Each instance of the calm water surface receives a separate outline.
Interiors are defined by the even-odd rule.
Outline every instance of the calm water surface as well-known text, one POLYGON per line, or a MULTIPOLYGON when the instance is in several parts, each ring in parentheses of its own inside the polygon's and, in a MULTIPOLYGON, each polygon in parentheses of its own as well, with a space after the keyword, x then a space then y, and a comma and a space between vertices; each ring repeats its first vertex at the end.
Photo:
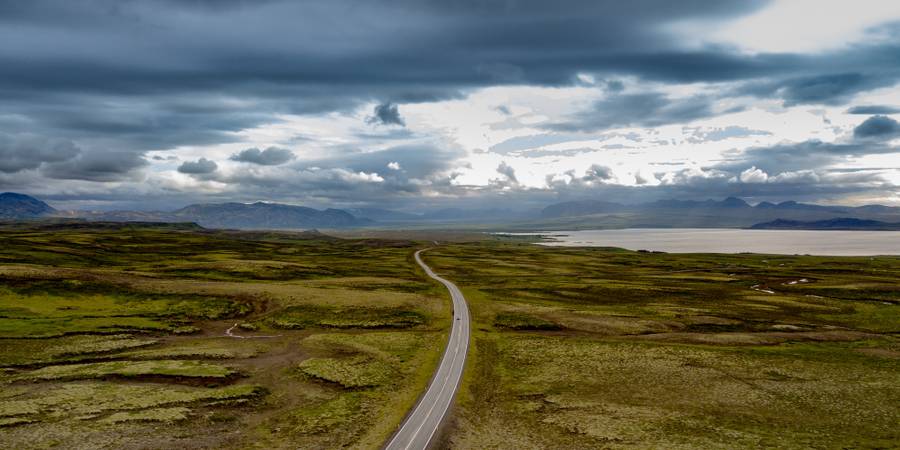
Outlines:
POLYGON ((541 244, 552 246, 608 246, 636 250, 640 249, 676 253, 737 253, 746 252, 776 254, 799 254, 849 256, 900 255, 900 231, 829 231, 773 230, 711 229, 623 229, 619 230, 597 230, 565 231, 542 233, 551 236, 555 241, 541 244))

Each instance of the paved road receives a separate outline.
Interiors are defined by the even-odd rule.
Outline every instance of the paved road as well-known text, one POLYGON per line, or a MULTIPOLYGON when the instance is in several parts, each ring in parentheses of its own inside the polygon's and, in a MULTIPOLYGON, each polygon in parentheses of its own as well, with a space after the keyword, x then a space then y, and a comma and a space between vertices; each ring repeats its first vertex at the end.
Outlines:
POLYGON ((453 322, 447 346, 439 366, 424 395, 386 446, 386 450, 421 450, 426 449, 443 421, 457 391, 462 375, 469 343, 470 327, 468 308, 462 293, 455 284, 435 274, 422 260, 420 255, 425 249, 415 253, 415 259, 430 277, 442 283, 450 292, 453 304, 453 322))

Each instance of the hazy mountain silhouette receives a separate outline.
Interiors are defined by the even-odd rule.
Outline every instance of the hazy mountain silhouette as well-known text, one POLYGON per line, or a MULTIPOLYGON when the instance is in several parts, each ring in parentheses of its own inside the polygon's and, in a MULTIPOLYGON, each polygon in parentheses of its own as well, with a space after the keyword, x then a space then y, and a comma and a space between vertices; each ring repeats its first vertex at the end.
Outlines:
POLYGON ((50 215, 57 211, 44 202, 28 195, 7 192, 0 194, 0 218, 7 219, 28 219, 42 217, 50 215))

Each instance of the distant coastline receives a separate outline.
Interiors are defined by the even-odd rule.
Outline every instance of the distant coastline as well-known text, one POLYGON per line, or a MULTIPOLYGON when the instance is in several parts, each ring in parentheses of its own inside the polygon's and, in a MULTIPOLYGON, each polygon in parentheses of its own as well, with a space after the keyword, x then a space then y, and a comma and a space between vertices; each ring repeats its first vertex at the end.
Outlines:
POLYGON ((748 229, 761 230, 816 230, 855 231, 900 231, 900 223, 895 223, 873 220, 866 220, 854 218, 836 218, 832 219, 815 221, 801 221, 795 220, 777 219, 773 221, 760 223, 753 225, 748 229))
MULTIPOLYGON (((746 253, 784 255, 857 256, 900 256, 900 231, 884 230, 834 230, 703 228, 631 228, 627 229, 583 230, 553 234, 554 240, 538 242, 538 245, 574 247, 613 247, 636 251, 679 253, 720 253, 729 254, 746 253)), ((541 234, 549 237, 550 232, 541 234)))

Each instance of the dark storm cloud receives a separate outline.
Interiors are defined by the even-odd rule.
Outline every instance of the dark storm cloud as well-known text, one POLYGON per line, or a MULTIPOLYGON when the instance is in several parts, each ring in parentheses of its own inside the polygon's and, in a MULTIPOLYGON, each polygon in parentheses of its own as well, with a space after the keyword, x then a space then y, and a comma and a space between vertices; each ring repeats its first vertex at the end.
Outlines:
POLYGON ((510 83, 561 85, 571 83, 576 71, 631 75, 668 82, 727 81, 777 76, 785 79, 783 88, 789 101, 817 100, 877 82, 873 74, 832 75, 815 73, 804 78, 788 78, 806 72, 820 72, 845 60, 881 73, 890 51, 869 49, 812 57, 797 55, 745 55, 718 48, 685 49, 664 27, 682 20, 716 20, 743 15, 766 3, 759 1, 681 1, 646 0, 631 2, 573 0, 560 2, 528 1, 449 2, 445 1, 331 2, 185 2, 100 0, 76 5, 63 1, 6 2, 0 19, 9 26, 0 38, 0 90, 103 95, 147 98, 185 92, 195 95, 225 92, 238 97, 270 103, 267 107, 295 111, 337 110, 373 97, 386 102, 426 101, 456 95, 460 88, 510 83), (222 32, 239 29, 241 33, 222 32))
POLYGON ((639 126, 657 126, 675 123, 683 123, 713 115, 712 103, 713 99, 703 96, 673 99, 661 93, 613 94, 594 103, 591 109, 577 114, 569 120, 550 124, 548 128, 561 131, 596 131, 618 127, 639 126))
MULTIPOLYGON (((125 141, 131 149, 145 150, 221 142, 236 139, 230 132, 277 120, 276 114, 345 110, 365 101, 381 100, 374 116, 385 124, 403 124, 395 104, 455 97, 465 88, 511 83, 558 85, 572 83, 575 72, 631 75, 664 82, 731 81, 770 78, 755 89, 762 95, 784 95, 787 102, 830 102, 853 91, 894 81, 897 70, 885 70, 891 50, 874 46, 813 57, 798 55, 745 55, 718 48, 684 49, 677 38, 664 30, 666 25, 683 20, 719 20, 748 13, 766 3, 759 1, 683 1, 647 0, 632 2, 574 0, 550 3, 538 0, 469 2, 423 1, 358 2, 345 0, 325 2, 201 2, 100 0, 76 4, 64 1, 4 2, 0 22, 0 107, 25 115, 48 134, 63 130, 85 137, 125 141), (851 74, 821 74, 827 67, 851 65, 871 71, 851 74)), ((629 109, 647 108, 647 97, 621 97, 620 101, 637 103, 629 109)), ((622 85, 614 80, 606 84, 615 93, 622 85)))
POLYGON ((900 47, 897 43, 900 38, 900 23, 884 28, 885 32, 892 36, 891 40, 876 43, 851 45, 844 49, 810 55, 787 54, 783 55, 768 55, 761 57, 767 61, 762 76, 742 78, 751 80, 734 93, 769 98, 780 98, 786 106, 809 104, 838 105, 844 104, 857 94, 875 89, 895 86, 900 80, 900 47))
POLYGON ((42 174, 49 178, 64 180, 78 180, 102 182, 130 180, 137 180, 142 176, 138 170, 148 164, 142 155, 132 152, 91 150, 83 152, 73 158, 63 161, 44 164, 41 168, 42 174))
POLYGON ((751 167, 755 167, 764 171, 769 174, 774 174, 784 172, 823 168, 840 161, 844 161, 850 158, 873 154, 897 153, 900 149, 876 143, 853 142, 847 143, 830 143, 813 140, 803 142, 779 145, 768 147, 756 147, 741 151, 734 151, 728 160, 718 164, 713 168, 729 171, 739 171, 751 167))
POLYGON ((582 179, 586 181, 604 181, 609 180, 613 178, 613 174, 612 170, 608 167, 597 164, 592 164, 590 168, 589 167, 585 173, 585 175, 582 179))
POLYGON ((605 81, 605 85, 604 87, 607 92, 615 93, 622 92, 625 88, 624 84, 620 81, 616 80, 605 81))
POLYGON ((881 115, 892 114, 896 114, 900 113, 900 108, 884 105, 863 105, 861 106, 856 106, 848 109, 846 113, 850 114, 869 115, 877 114, 881 115))
POLYGON ((367 120, 370 123, 385 125, 394 125, 405 126, 405 122, 399 113, 398 106, 390 103, 383 103, 375 106, 373 113, 367 120))
POLYGON ((854 94, 864 91, 893 84, 895 79, 863 74, 854 72, 822 75, 792 79, 782 82, 780 88, 780 95, 784 100, 786 106, 801 104, 842 104, 854 94))
POLYGON ((49 93, 70 93, 151 98, 167 93, 189 92, 192 96, 224 91, 242 98, 271 101, 290 111, 338 110, 358 100, 374 97, 396 102, 426 101, 456 95, 457 89, 508 82, 539 84, 568 84, 577 70, 610 70, 663 78, 724 78, 715 69, 732 71, 731 78, 765 63, 748 63, 716 53, 684 53, 659 28, 668 22, 681 19, 712 19, 743 14, 759 6, 762 2, 714 1, 668 2, 664 1, 616 2, 573 1, 549 4, 541 1, 435 2, 270 2, 263 4, 231 2, 229 7, 197 7, 177 2, 141 1, 97 1, 75 7, 70 2, 41 0, 6 4, 3 19, 9 26, 0 45, 0 89, 49 93), (241 29, 240 37, 222 30, 241 29), (668 65, 673 75, 658 72, 668 65), (664 64, 679 59, 681 64, 664 64))
POLYGON ((169 149, 181 145, 205 145, 235 141, 234 132, 266 123, 274 123, 279 120, 273 114, 286 111, 283 107, 271 103, 237 99, 202 93, 191 94, 189 99, 163 94, 147 96, 135 95, 125 97, 79 94, 43 93, 33 98, 15 98, 0 104, 0 113, 17 114, 30 118, 29 127, 51 135, 63 136, 79 141, 103 142, 107 146, 141 151, 169 149))
POLYGON ((553 5, 542 2, 487 2, 483 4, 448 2, 272 2, 252 7, 199 10, 178 3, 97 1, 72 7, 69 2, 35 1, 7 5, 6 22, 27 27, 8 33, 1 60, 17 64, 2 72, 6 86, 25 88, 41 86, 44 90, 126 94, 229 89, 266 96, 303 86, 320 88, 319 101, 337 94, 364 95, 366 91, 400 99, 433 98, 446 88, 490 84, 514 71, 524 76, 516 81, 566 83, 578 66, 604 66, 603 61, 590 62, 597 49, 656 51, 665 41, 657 26, 681 18, 713 17, 738 14, 752 8, 750 2, 681 2, 645 1, 627 5, 617 2, 572 1, 553 5), (241 29, 240 37, 220 32, 224 29, 241 29), (552 54, 557 61, 540 62, 552 54), (62 58, 61 50, 73 52, 62 58))
POLYGON ((262 151, 257 148, 249 148, 231 156, 229 159, 233 161, 244 162, 268 166, 278 165, 286 163, 294 158, 294 154, 289 150, 276 147, 269 147, 262 151))
MULTIPOLYGON (((718 114, 713 103, 730 95, 781 99, 786 104, 842 104, 860 92, 895 85, 900 78, 899 47, 885 40, 814 54, 746 54, 725 47, 687 46, 668 26, 686 21, 703 24, 746 15, 765 4, 761 1, 730 0, 546 1, 542 0, 426 1, 419 0, 294 2, 285 0, 257 1, 94 0, 87 2, 34 0, 0 2, 0 174, 17 183, 34 183, 34 173, 58 179, 109 181, 140 178, 146 151, 241 141, 242 130, 279 121, 282 115, 353 111, 364 104, 378 104, 372 117, 384 125, 405 125, 397 105, 460 97, 473 88, 514 84, 557 86, 577 84, 576 73, 593 74, 607 97, 585 112, 553 124, 551 129, 578 132, 626 126, 652 126, 685 122, 718 114), (732 82, 718 97, 673 98, 658 92, 630 92, 618 78, 669 84, 704 82, 732 82), (24 128, 37 137, 19 138, 24 128)), ((371 152, 351 152, 316 161, 282 161, 287 154, 265 150, 234 155, 233 160, 245 162, 228 182, 227 195, 295 198, 298 190, 309 188, 309 198, 326 200, 331 189, 348 202, 352 195, 374 200, 421 192, 425 185, 446 194, 457 188, 448 181, 460 152, 423 144, 371 152), (390 162, 398 162, 403 171, 386 171, 390 162)), ((812 165, 862 151, 859 143, 827 150, 812 144, 798 144, 798 156, 787 162, 799 168, 804 154, 812 165)), ((211 160, 185 162, 178 170, 196 175, 222 177, 211 160)), ((775 152, 750 151, 744 158, 771 167, 775 152)), ((412 134, 392 132, 372 139, 410 138, 412 134)), ((511 140, 497 145, 510 151, 523 143, 511 140)))
POLYGON ((79 155, 82 151, 70 141, 44 138, 40 136, 26 135, 8 135, 0 132, 0 172, 12 173, 30 169, 36 169, 45 163, 54 163, 69 160, 79 155))
POLYGON ((864 139, 888 139, 900 135, 900 123, 890 117, 878 115, 868 118, 854 129, 854 137, 864 139))
POLYGON ((217 170, 218 166, 215 162, 202 157, 196 161, 187 161, 181 164, 178 168, 177 171, 185 174, 200 175, 211 174, 217 170))

